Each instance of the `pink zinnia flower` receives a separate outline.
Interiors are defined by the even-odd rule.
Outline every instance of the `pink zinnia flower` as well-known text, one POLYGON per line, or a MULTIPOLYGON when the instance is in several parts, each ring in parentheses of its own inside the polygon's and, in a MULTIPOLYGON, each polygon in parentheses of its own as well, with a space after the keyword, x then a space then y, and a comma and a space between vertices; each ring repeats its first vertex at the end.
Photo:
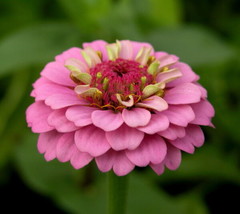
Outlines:
POLYGON ((195 148, 204 145, 204 135, 199 125, 212 126, 211 119, 214 115, 214 110, 212 106, 207 100, 207 92, 198 82, 199 76, 195 74, 187 64, 180 62, 178 57, 164 52, 155 52, 150 44, 124 40, 109 44, 104 41, 96 41, 83 44, 83 49, 77 48, 72 48, 57 56, 54 62, 48 63, 41 73, 41 77, 33 84, 34 89, 31 94, 36 100, 27 110, 27 121, 33 132, 40 134, 38 141, 38 149, 40 153, 44 153, 45 160, 49 161, 55 158, 62 162, 70 161, 73 167, 77 169, 82 168, 94 159, 98 167, 103 173, 112 169, 119 176, 125 175, 132 171, 135 166, 144 167, 148 165, 158 174, 163 174, 165 167, 174 170, 179 167, 181 160, 181 151, 193 153, 195 148))

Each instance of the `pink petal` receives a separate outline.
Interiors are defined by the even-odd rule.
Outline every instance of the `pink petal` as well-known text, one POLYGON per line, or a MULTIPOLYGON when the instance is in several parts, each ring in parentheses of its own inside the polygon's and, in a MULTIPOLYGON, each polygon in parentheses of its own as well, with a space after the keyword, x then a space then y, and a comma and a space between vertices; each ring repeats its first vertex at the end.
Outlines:
POLYGON ((133 108, 130 110, 124 109, 122 113, 122 117, 124 121, 127 125, 131 127, 144 126, 148 124, 151 118, 151 114, 148 110, 141 108, 133 108))
POLYGON ((88 126, 80 129, 75 133, 75 143, 78 149, 82 152, 86 152, 90 154, 90 155, 94 157, 99 156, 103 154, 110 149, 110 146, 105 136, 105 132, 100 129, 93 126, 88 126))
POLYGON ((171 105, 167 110, 163 112, 168 118, 170 122, 171 123, 177 125, 186 127, 187 126, 189 122, 193 121, 195 117, 195 115, 192 109, 189 105, 181 105, 175 106, 171 105))
POLYGON ((134 164, 130 162, 123 151, 121 152, 116 152, 112 150, 109 150, 109 151, 101 156, 97 157, 96 158, 96 162, 98 167, 100 171, 104 172, 108 172, 109 171, 113 168, 114 172, 119 176, 123 176, 127 174, 133 170, 134 168, 134 164))
POLYGON ((117 152, 115 158, 113 166, 113 171, 114 171, 116 175, 121 176, 123 176, 127 174, 133 170, 135 166, 134 165, 126 156, 127 155, 123 152, 117 152))
POLYGON ((133 50, 132 43, 130 41, 126 40, 122 40, 121 42, 120 40, 121 46, 121 47, 119 55, 120 58, 127 59, 129 60, 133 59, 133 50))
POLYGON ((168 54, 169 53, 163 52, 155 52, 155 55, 156 59, 160 61, 160 67, 163 67, 171 65, 176 63, 177 61, 178 63, 179 58, 177 56, 168 54))
POLYGON ((50 80, 55 83, 57 83, 61 85, 73 87, 76 85, 71 79, 70 76, 70 71, 66 68, 61 63, 57 62, 51 62, 47 64, 43 70, 42 69, 41 76, 42 76, 50 80))
POLYGON ((157 75, 156 80, 158 82, 163 82, 167 83, 173 81, 173 80, 178 78, 182 76, 182 72, 181 74, 180 70, 176 69, 177 70, 170 70, 165 72, 161 72, 157 75))
POLYGON ((156 96, 152 96, 146 99, 141 102, 137 103, 136 106, 140 107, 153 109, 158 111, 162 111, 167 109, 168 108, 168 104, 167 103, 163 98, 156 96))
MULTIPOLYGON (((30 96, 35 98, 37 96, 35 92, 35 89, 33 89, 30 94, 30 96)), ((39 99, 36 99, 37 102, 39 99)))
POLYGON ((175 140, 175 139, 184 137, 186 133, 185 130, 185 128, 178 126, 170 124, 171 125, 167 128, 169 129, 163 130, 165 131, 158 132, 159 135, 170 140, 175 140))
POLYGON ((84 105, 88 104, 87 101, 77 97, 77 95, 69 94, 62 94, 58 93, 60 94, 54 94, 48 97, 47 98, 45 101, 46 105, 50 106, 53 109, 59 109, 64 108, 69 106, 78 105, 84 105))
POLYGON ((75 146, 76 147, 74 143, 74 133, 72 132, 73 133, 68 133, 61 136, 57 144, 56 150, 56 154, 59 161, 62 162, 66 162, 70 160, 74 151, 75 146))
POLYGON ((37 101, 38 100, 45 100, 45 99, 53 94, 68 94, 75 95, 75 92, 67 87, 62 86, 54 83, 44 83, 46 84, 39 85, 39 86, 35 88, 34 93, 37 101))
POLYGON ((122 116, 120 112, 115 113, 114 111, 110 110, 96 110, 95 112, 94 110, 91 116, 93 124, 98 127, 106 131, 111 131, 115 130, 120 127, 123 123, 123 121, 122 116))
POLYGON ((92 112, 96 111, 96 108, 92 107, 84 106, 72 106, 67 109, 66 114, 67 119, 75 123, 76 126, 80 126, 81 127, 86 126, 92 124, 92 121, 91 116, 92 112))
POLYGON ((49 125, 50 125, 56 128, 57 131, 62 132, 70 132, 78 129, 79 128, 75 126, 74 123, 68 120, 65 115, 66 109, 59 109, 54 111, 49 115, 48 120, 49 125))
POLYGON ((207 95, 207 91, 201 84, 197 83, 195 83, 199 88, 201 92, 202 96, 201 97, 202 99, 206 99, 207 95))
POLYGON ((29 125, 27 126, 32 128, 32 132, 36 133, 40 133, 49 131, 54 129, 55 128, 50 125, 49 125, 47 120, 48 116, 52 113, 52 109, 45 105, 44 102, 40 101, 34 103, 29 106, 26 112, 26 119, 28 124, 29 125))
POLYGON ((169 168, 171 170, 175 170, 180 166, 181 160, 181 151, 175 147, 170 144, 167 144, 167 154, 165 159, 164 162, 167 168, 169 168))
POLYGON ((46 134, 47 132, 43 133, 41 133, 38 138, 37 148, 38 148, 39 153, 43 154, 44 153, 46 152, 46 149, 48 141, 48 135, 46 134))
POLYGON ((34 89, 35 88, 39 87, 44 84, 53 84, 53 82, 44 77, 42 77, 38 78, 33 84, 34 89))
POLYGON ((200 101, 201 97, 201 91, 198 86, 192 83, 184 83, 180 85, 179 85, 174 88, 170 89, 171 90, 166 91, 164 98, 167 102, 169 104, 185 104, 196 103, 200 101))
POLYGON ((202 130, 199 126, 193 125, 189 125, 186 129, 186 134, 189 138, 192 144, 197 147, 201 147, 203 145, 204 141, 204 135, 202 130))
POLYGON ((109 143, 113 149, 117 151, 127 149, 132 150, 137 148, 140 144, 144 136, 144 133, 134 128, 128 127, 127 125, 123 124, 121 127, 116 130, 110 132, 106 132, 106 137, 109 143))
POLYGON ((134 150, 129 151, 126 151, 126 154, 130 161, 136 165, 141 167, 149 165, 150 163, 157 164, 161 163, 164 159, 166 155, 167 151, 166 143, 164 141, 159 135, 155 135, 149 136, 150 135, 146 136, 145 137, 139 147, 134 150))
POLYGON ((106 46, 108 43, 102 40, 98 40, 94 41, 90 43, 83 43, 83 47, 86 48, 86 47, 90 47, 95 50, 98 51, 100 51, 102 54, 102 60, 104 61, 108 60, 108 54, 107 56, 106 46))
POLYGON ((54 160, 52 159, 56 158, 56 150, 57 144, 59 140, 62 135, 55 131, 49 131, 51 132, 41 133, 39 137, 37 146, 40 153, 45 153, 45 155, 44 156, 47 161, 54 160))
POLYGON ((179 62, 177 62, 177 63, 169 67, 172 68, 177 68, 181 71, 182 75, 181 77, 169 83, 168 82, 168 87, 174 87, 184 83, 196 82, 199 78, 199 76, 194 73, 190 67, 190 66, 185 63, 179 62))
POLYGON ((156 172, 156 174, 160 175, 163 174, 164 170, 165 170, 164 163, 159 163, 161 164, 152 164, 150 165, 152 169, 156 172))
POLYGON ((153 55, 154 51, 153 46, 148 43, 139 42, 131 41, 131 43, 133 47, 133 58, 134 60, 141 48, 145 46, 145 47, 149 47, 152 48, 152 52, 149 54, 153 55))
POLYGON ((61 64, 64 65, 66 60, 70 58, 75 58, 83 62, 84 62, 84 60, 81 54, 81 49, 76 47, 72 47, 74 48, 71 48, 65 51, 59 55, 55 57, 55 60, 61 64))
POLYGON ((206 100, 202 100, 201 102, 194 104, 191 105, 192 108, 195 114, 195 118, 191 123, 199 125, 207 125, 205 126, 211 125, 211 118, 214 116, 215 112, 213 106, 206 100))
POLYGON ((91 162, 93 158, 92 156, 87 153, 81 152, 78 150, 76 146, 74 146, 74 150, 72 154, 71 159, 70 161, 72 166, 76 169, 79 169, 85 166, 91 162))
POLYGON ((158 132, 162 131, 168 128, 169 126, 169 121, 167 117, 163 114, 159 113, 160 114, 153 114, 151 115, 151 119, 149 123, 145 126, 139 127, 137 129, 148 134, 154 134, 158 132))
POLYGON ((192 139, 187 135, 184 136, 186 137, 176 139, 176 140, 171 141, 170 139, 169 141, 170 143, 177 148, 188 153, 192 153, 190 154, 194 153, 195 148, 194 147, 192 143, 192 139))
POLYGON ((115 158, 116 152, 112 150, 109 150, 109 151, 102 155, 95 158, 97 166, 98 166, 99 170, 103 172, 107 172, 111 170, 113 166, 115 158))

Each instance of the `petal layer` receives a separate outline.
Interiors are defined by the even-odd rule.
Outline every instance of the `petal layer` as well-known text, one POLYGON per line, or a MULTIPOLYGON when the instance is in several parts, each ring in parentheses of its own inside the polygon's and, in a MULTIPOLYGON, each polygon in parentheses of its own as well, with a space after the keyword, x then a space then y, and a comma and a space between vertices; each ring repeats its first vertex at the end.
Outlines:
POLYGON ((86 101, 77 97, 77 95, 73 94, 63 94, 57 93, 59 94, 54 94, 48 97, 47 98, 45 101, 46 105, 50 106, 53 109, 59 109, 64 108, 69 106, 78 105, 86 105, 87 103, 86 101))
POLYGON ((75 126, 74 123, 68 120, 65 115, 66 109, 60 109, 52 112, 49 116, 47 120, 49 125, 50 125, 56 128, 57 131, 62 132, 69 132, 74 131, 78 129, 79 128, 75 126))
POLYGON ((50 80, 55 83, 66 86, 74 87, 76 84, 69 78, 70 74, 70 71, 66 68, 61 63, 57 62, 51 62, 47 64, 43 70, 42 69, 41 76, 42 76, 50 80))
POLYGON ((75 147, 76 147, 74 143, 74 132, 70 133, 68 133, 64 134, 60 137, 56 147, 56 155, 59 161, 62 162, 66 162, 70 160, 73 154, 75 147))
POLYGON ((90 163, 93 158, 92 156, 87 153, 81 152, 78 150, 76 146, 74 148, 73 154, 72 152, 71 161, 70 159, 71 164, 75 169, 79 169, 85 166, 90 163))
POLYGON ((185 83, 196 82, 199 78, 199 76, 194 73, 190 67, 190 66, 185 63, 179 62, 177 62, 177 63, 171 66, 170 68, 177 68, 181 71, 182 75, 181 77, 169 83, 168 82, 168 87, 174 87, 181 84, 185 83))
POLYGON ((154 96, 150 97, 146 99, 141 102, 137 103, 136 106, 140 107, 153 109, 158 111, 162 111, 167 109, 168 108, 168 104, 167 103, 163 98, 157 96, 154 96))
POLYGON ((200 101, 201 97, 201 92, 198 86, 192 83, 184 83, 180 85, 179 85, 174 88, 170 89, 171 90, 166 91, 164 98, 167 102, 169 104, 185 104, 196 103, 200 101))
POLYGON ((75 143, 78 149, 82 152, 86 152, 90 154, 90 155, 94 157, 102 155, 110 149, 110 146, 105 136, 105 132, 102 130, 93 126, 89 126, 79 129, 75 134, 75 143))
POLYGON ((149 123, 145 126, 139 127, 137 127, 137 129, 144 132, 148 134, 154 134, 161 131, 166 130, 169 126, 169 121, 167 117, 163 114, 159 113, 160 114, 153 114, 151 115, 151 119, 149 123))
POLYGON ((201 147, 203 145, 204 141, 204 135, 202 130, 199 126, 195 125, 189 125, 186 129, 186 135, 188 136, 189 140, 190 141, 191 141, 193 145, 197 147, 201 147))
POLYGON ((123 151, 119 152, 116 152, 112 150, 110 150, 105 154, 96 158, 96 162, 99 169, 100 170, 103 172, 107 172, 111 170, 113 167, 113 171, 119 176, 123 176, 127 174, 133 170, 134 168, 134 164, 128 159, 123 151))
POLYGON ((45 153, 44 156, 47 161, 54 160, 52 159, 56 158, 57 153, 56 150, 59 139, 63 135, 55 131, 51 131, 49 132, 41 133, 38 139, 38 143, 37 146, 40 153, 45 153))
POLYGON ((176 138, 178 139, 171 141, 170 139, 169 141, 173 146, 179 149, 188 153, 193 154, 195 149, 192 143, 192 141, 188 135, 184 135, 186 136, 182 138, 176 138))
POLYGON ((45 100, 45 99, 53 94, 59 94, 57 93, 64 94, 68 94, 73 95, 75 94, 74 91, 64 86, 59 85, 54 83, 45 83, 40 85, 34 89, 36 100, 45 100))
POLYGON ((54 129, 54 127, 48 124, 47 120, 48 116, 52 113, 52 109, 44 104, 44 102, 40 101, 34 103, 29 106, 26 112, 26 118, 28 125, 28 127, 31 127, 33 132, 36 133, 48 132, 49 131, 54 129))
POLYGON ((181 126, 187 126, 193 119, 194 121, 195 115, 192 109, 189 105, 180 105, 176 106, 172 105, 167 110, 163 112, 168 118, 170 122, 170 123, 181 126))
POLYGON ((164 159, 166 155, 167 151, 166 143, 164 141, 159 135, 154 135, 152 136, 145 136, 141 144, 137 149, 129 151, 130 150, 126 151, 126 154, 130 161, 136 165, 141 167, 146 166, 150 163, 157 164, 161 163, 164 159))
POLYGON ((128 127, 127 125, 123 124, 121 127, 116 130, 110 132, 106 132, 106 137, 109 143, 113 149, 117 151, 127 149, 132 150, 137 148, 140 144, 144 136, 144 133, 134 128, 128 127))
POLYGON ((195 119, 190 123, 201 125, 207 125, 205 126, 211 125, 211 119, 214 115, 215 114, 213 106, 206 100, 202 100, 201 102, 194 104, 191 105, 192 108, 195 114, 195 119))
POLYGON ((179 166, 181 162, 181 151, 175 147, 170 144, 167 144, 167 154, 165 159, 164 162, 167 168, 169 168, 171 170, 176 170, 179 166))
POLYGON ((120 112, 116 113, 115 113, 111 110, 97 110, 93 112, 91 116, 93 124, 98 127, 106 131, 111 131, 115 130, 120 127, 123 123, 123 121, 122 116, 120 112))
POLYGON ((122 113, 122 117, 124 121, 127 125, 131 127, 144 126, 148 124, 151 118, 151 114, 148 110, 141 108, 134 108, 130 110, 124 109, 122 113))
POLYGON ((159 135, 170 140, 175 140, 175 139, 184 137, 186 133, 185 130, 186 129, 180 126, 178 126, 171 124, 170 125, 168 128, 169 129, 163 130, 165 131, 158 132, 159 135))
POLYGON ((66 114, 67 119, 73 122, 74 122, 75 125, 81 127, 86 126, 92 124, 91 114, 97 109, 93 107, 83 106, 72 106, 67 109, 66 114))

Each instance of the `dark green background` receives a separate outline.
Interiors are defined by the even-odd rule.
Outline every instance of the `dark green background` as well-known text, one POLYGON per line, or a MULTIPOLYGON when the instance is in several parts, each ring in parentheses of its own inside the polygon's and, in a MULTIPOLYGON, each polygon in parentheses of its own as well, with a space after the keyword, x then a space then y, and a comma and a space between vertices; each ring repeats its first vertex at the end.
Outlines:
POLYGON ((200 82, 208 90, 209 98, 216 110, 216 116, 213 121, 217 129, 203 128, 206 135, 206 144, 201 148, 196 150, 195 155, 183 154, 182 166, 176 171, 167 171, 162 176, 158 176, 149 169, 137 169, 129 175, 128 214, 142 213, 155 214, 186 214, 233 213, 238 210, 240 179, 239 163, 240 133, 239 129, 240 109, 240 77, 240 14, 237 10, 240 6, 239 0, 86 0, 0 0, 0 160, 0 177, 1 209, 8 209, 8 213, 17 207, 17 211, 62 213, 101 214, 106 213, 106 174, 100 173, 96 168, 95 164, 91 164, 83 169, 76 171, 68 163, 62 164, 57 161, 45 162, 42 155, 38 154, 36 147, 37 136, 33 134, 26 126, 25 117, 25 109, 34 100, 28 96, 32 88, 31 84, 38 78, 41 70, 46 63, 53 60, 54 56, 73 46, 80 46, 84 42, 101 39, 111 42, 123 39, 146 41, 152 43, 156 50, 166 51, 180 56, 181 60, 191 65, 196 73, 201 76, 200 82))

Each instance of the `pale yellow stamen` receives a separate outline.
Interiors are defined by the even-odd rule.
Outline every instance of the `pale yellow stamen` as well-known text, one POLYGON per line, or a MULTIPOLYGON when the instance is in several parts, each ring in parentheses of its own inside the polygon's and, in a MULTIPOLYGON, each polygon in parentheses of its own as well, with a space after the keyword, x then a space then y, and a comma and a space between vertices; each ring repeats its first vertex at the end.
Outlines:
POLYGON ((96 51, 96 53, 99 57, 102 61, 102 52, 100 51, 96 51))
POLYGON ((158 60, 156 60, 150 64, 147 71, 150 75, 156 76, 160 63, 158 60))
POLYGON ((132 84, 134 83, 130 84, 129 89, 132 93, 134 90, 134 84, 132 84))
POLYGON ((103 81, 103 90, 105 90, 106 91, 108 87, 109 83, 109 79, 105 77, 103 81))
POLYGON ((102 77, 102 73, 100 72, 98 72, 96 76, 98 80, 99 79, 102 77))
POLYGON ((136 57, 135 60, 138 62, 142 65, 146 65, 149 59, 150 54, 152 50, 152 49, 151 47, 147 47, 145 46, 141 48, 136 57))
POLYGON ((106 45, 107 52, 109 60, 113 60, 113 61, 119 57, 120 47, 119 43, 112 43, 114 44, 110 44, 106 45))
POLYGON ((86 84, 90 84, 91 80, 92 80, 92 76, 90 74, 86 73, 79 73, 75 75, 72 73, 73 77, 74 77, 82 82, 86 84))
POLYGON ((102 97, 102 92, 96 88, 92 88, 88 85, 80 85, 76 86, 74 90, 75 90, 76 93, 82 97, 86 98, 87 97, 92 97, 94 99, 101 99, 102 97))
POLYGON ((166 66, 162 68, 161 72, 164 72, 168 70, 169 68, 166 66))
POLYGON ((145 86, 147 80, 146 76, 142 76, 144 77, 141 77, 141 89, 142 91, 145 86))
POLYGON ((95 50, 94 50, 90 47, 86 47, 85 49, 81 51, 81 53, 86 62, 90 68, 95 66, 96 64, 101 63, 101 59, 95 50))
POLYGON ((149 58, 147 64, 149 65, 155 61, 156 59, 156 57, 154 56, 149 56, 149 58))
POLYGON ((157 84, 152 84, 148 85, 144 88, 142 92, 143 92, 142 99, 145 99, 151 96, 160 92, 161 90, 162 92, 165 87, 165 84, 163 83, 155 83, 157 84))

